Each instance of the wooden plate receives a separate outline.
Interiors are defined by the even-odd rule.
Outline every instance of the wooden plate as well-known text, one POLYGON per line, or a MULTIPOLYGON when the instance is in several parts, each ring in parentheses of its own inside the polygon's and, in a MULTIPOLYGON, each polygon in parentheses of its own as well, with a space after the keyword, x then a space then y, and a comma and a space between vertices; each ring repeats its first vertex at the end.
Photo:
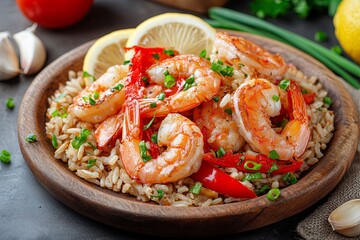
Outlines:
POLYGON ((138 201, 133 197, 101 188, 78 177, 66 167, 64 163, 54 158, 54 150, 45 133, 45 114, 47 107, 47 100, 58 87, 58 83, 67 81, 68 70, 80 70, 85 53, 92 43, 87 43, 62 56, 47 67, 37 76, 25 94, 19 111, 18 136, 22 153, 27 163, 39 182, 56 198, 74 210, 94 220, 116 227, 143 233, 157 235, 198 236, 226 234, 245 231, 271 224, 291 216, 311 206, 330 192, 339 182, 351 164, 354 157, 359 136, 359 127, 358 114, 350 96, 334 74, 321 64, 309 56, 291 47, 278 42, 261 37, 243 33, 231 32, 232 34, 245 37, 267 48, 273 52, 278 52, 282 54, 288 63, 293 63, 308 76, 317 76, 333 100, 332 109, 335 113, 335 134, 320 162, 295 184, 282 190, 282 197, 273 202, 268 201, 265 196, 246 201, 207 207, 167 207, 138 201), (38 137, 38 142, 30 144, 24 140, 29 133, 36 133, 38 137))

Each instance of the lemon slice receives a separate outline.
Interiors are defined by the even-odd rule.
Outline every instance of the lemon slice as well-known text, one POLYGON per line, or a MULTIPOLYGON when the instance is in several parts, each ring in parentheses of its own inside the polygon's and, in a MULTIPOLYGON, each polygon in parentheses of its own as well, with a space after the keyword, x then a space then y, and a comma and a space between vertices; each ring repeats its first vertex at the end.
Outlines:
MULTIPOLYGON (((167 13, 150 18, 139 25, 126 43, 126 47, 131 47, 137 45, 147 47, 159 47, 175 49, 181 54, 200 54, 201 50, 206 50, 208 54, 210 54, 215 36, 216 30, 203 20, 200 18, 189 14, 167 13)), ((130 59, 133 55, 133 51, 129 51, 125 55, 126 59, 130 59)))
POLYGON ((93 75, 98 78, 111 66, 118 64, 123 64, 124 60, 125 53, 124 48, 129 37, 134 31, 134 29, 125 29, 112 32, 98 39, 90 48, 87 53, 85 57, 83 66, 83 70, 93 75))

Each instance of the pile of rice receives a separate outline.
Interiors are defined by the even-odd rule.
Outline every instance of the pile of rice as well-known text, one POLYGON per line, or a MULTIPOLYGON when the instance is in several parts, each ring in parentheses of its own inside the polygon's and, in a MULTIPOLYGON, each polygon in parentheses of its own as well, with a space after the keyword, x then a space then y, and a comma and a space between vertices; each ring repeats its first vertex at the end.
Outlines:
MULTIPOLYGON (((60 85, 59 89, 48 99, 49 105, 47 112, 46 132, 48 137, 56 136, 58 147, 55 152, 55 158, 60 159, 68 164, 68 168, 81 178, 87 181, 108 189, 118 192, 131 194, 141 201, 155 201, 161 205, 184 206, 206 206, 226 203, 242 200, 224 196, 206 188, 202 187, 200 194, 194 194, 190 192, 190 188, 195 184, 195 181, 189 177, 174 183, 149 185, 140 183, 135 180, 131 179, 125 170, 121 160, 119 149, 119 139, 109 154, 103 155, 101 150, 93 149, 92 145, 97 145, 93 134, 98 125, 82 122, 71 114, 64 117, 57 116, 53 117, 52 114, 55 110, 67 110, 71 104, 73 99, 85 86, 85 81, 82 76, 82 72, 69 71, 69 80, 64 85, 60 85), (79 149, 74 149, 71 144, 72 139, 80 135, 81 129, 90 129, 91 134, 87 139, 87 143, 82 144, 79 149), (88 161, 92 159, 96 159, 95 165, 87 169, 88 161), (158 193, 157 190, 162 190, 164 194, 163 198, 157 198, 158 193), (66 94, 67 95, 56 102, 55 99, 66 94)), ((329 106, 324 104, 323 99, 327 94, 316 77, 307 77, 301 72, 294 67, 290 67, 285 76, 287 78, 296 80, 303 89, 316 93, 315 101, 306 108, 311 120, 310 129, 312 133, 309 142, 305 151, 301 158, 305 160, 296 176, 300 177, 301 172, 305 171, 318 162, 332 137, 334 129, 334 116, 333 112, 329 110, 329 106)), ((277 175, 270 178, 263 174, 263 178, 243 182, 247 186, 255 190, 267 185, 273 188, 279 188, 289 185, 282 179, 282 175, 277 175)), ((223 170, 236 179, 240 181, 246 174, 234 168, 224 168, 223 170)))

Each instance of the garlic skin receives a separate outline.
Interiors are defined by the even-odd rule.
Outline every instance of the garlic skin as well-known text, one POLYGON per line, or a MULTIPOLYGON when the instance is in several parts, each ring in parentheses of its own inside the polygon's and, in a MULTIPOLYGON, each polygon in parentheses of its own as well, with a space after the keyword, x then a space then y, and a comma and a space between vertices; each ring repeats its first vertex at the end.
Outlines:
POLYGON ((35 24, 30 27, 24 30, 13 35, 13 37, 18 46, 20 55, 20 64, 23 74, 30 75, 36 73, 41 70, 45 63, 46 57, 46 50, 44 45, 42 41, 34 34, 37 24, 35 24))
POLYGON ((0 81, 7 80, 15 77, 20 74, 19 73, 19 60, 16 52, 12 44, 9 39, 10 33, 8 32, 1 32, 0 35, 0 81))
POLYGON ((333 230, 345 236, 352 237, 359 235, 360 235, 360 199, 355 199, 344 203, 334 210, 329 216, 328 220, 331 225, 333 230))

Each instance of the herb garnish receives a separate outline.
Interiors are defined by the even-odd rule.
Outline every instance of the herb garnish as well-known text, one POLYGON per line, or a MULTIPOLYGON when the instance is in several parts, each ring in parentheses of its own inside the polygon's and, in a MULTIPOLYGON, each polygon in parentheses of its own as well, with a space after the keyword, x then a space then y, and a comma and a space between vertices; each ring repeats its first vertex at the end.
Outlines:
POLYGON ((24 139, 28 142, 31 143, 38 141, 37 140, 37 136, 35 134, 31 133, 24 139))
POLYGON ((6 105, 8 109, 13 109, 15 104, 14 103, 14 99, 12 98, 8 98, 6 101, 6 105))
POLYGON ((80 136, 75 136, 75 137, 72 141, 71 143, 73 147, 73 148, 78 149, 80 148, 82 144, 86 142, 87 138, 91 133, 91 131, 87 129, 81 129, 81 131, 80 136))
POLYGON ((7 164, 10 163, 11 159, 11 155, 10 152, 9 152, 6 150, 2 150, 1 153, 0 157, 0 161, 7 164))

